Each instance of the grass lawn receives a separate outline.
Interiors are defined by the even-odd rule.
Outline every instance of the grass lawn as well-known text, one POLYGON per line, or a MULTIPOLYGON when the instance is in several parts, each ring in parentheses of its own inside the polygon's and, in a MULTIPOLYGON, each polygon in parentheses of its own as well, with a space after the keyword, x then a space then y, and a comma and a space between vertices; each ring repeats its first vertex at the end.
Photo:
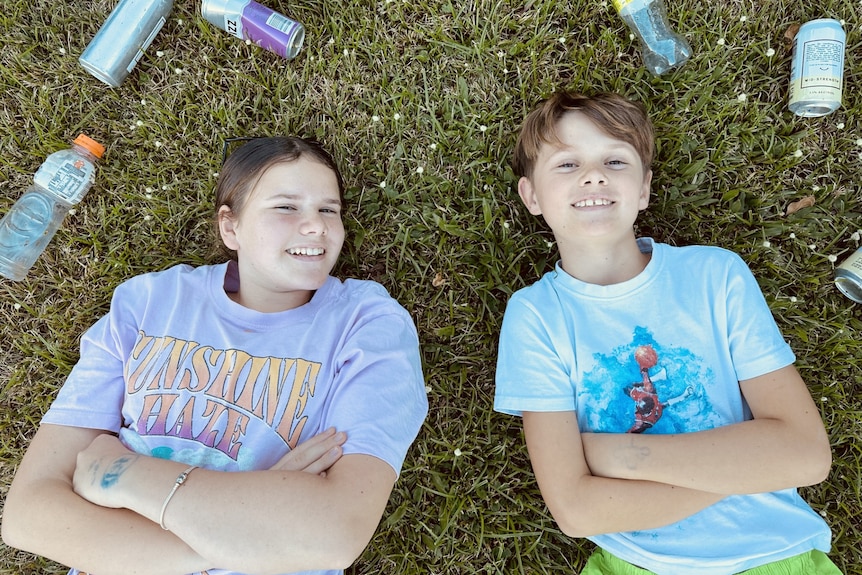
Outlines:
MULTIPOLYGON (((77 358, 80 333, 106 311, 113 288, 127 277, 177 263, 210 263, 212 195, 225 137, 294 134, 316 137, 339 159, 348 185, 347 240, 337 274, 379 280, 411 312, 419 328, 431 410, 373 541, 350 574, 575 573, 593 547, 562 535, 547 514, 530 469, 517 419, 491 412, 497 335, 508 296, 550 269, 558 256, 548 229, 521 206, 508 162, 517 127, 534 103, 558 87, 619 91, 646 104, 659 134, 652 203, 639 222, 639 233, 678 245, 704 242, 737 251, 753 269, 819 406, 833 443, 834 465, 828 481, 801 491, 834 529, 833 558, 846 574, 862 575, 862 440, 862 309, 833 287, 834 268, 862 244, 862 5, 856 0, 674 1, 667 7, 676 29, 689 39, 695 55, 678 71, 654 78, 641 67, 639 48, 608 1, 582 0, 270 0, 267 5, 306 24, 307 40, 298 58, 289 62, 228 35, 202 19, 197 2, 180 2, 131 76, 117 90, 106 87, 82 69, 76 60, 109 13, 114 1, 4 0, 0 16, 0 209, 4 214, 27 186, 41 161, 83 131, 108 146, 94 187, 22 283, 0 279, 0 499, 44 411, 77 358), (789 26, 822 17, 844 20, 847 34, 844 107, 829 116, 804 120, 788 112, 789 26), (788 215, 788 205, 810 196, 814 204, 788 215)), ((0 574, 64 573, 65 568, 0 545, 0 574)))

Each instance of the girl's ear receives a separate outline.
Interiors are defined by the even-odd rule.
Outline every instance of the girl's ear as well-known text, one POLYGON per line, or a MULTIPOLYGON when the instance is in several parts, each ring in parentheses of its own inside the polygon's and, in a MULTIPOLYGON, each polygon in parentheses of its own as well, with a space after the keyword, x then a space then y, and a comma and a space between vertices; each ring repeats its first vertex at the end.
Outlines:
POLYGON ((226 205, 222 205, 218 210, 217 217, 219 232, 224 245, 230 250, 237 251, 239 247, 236 231, 237 223, 236 219, 230 207, 226 205))
POLYGON ((534 215, 542 215, 542 210, 538 203, 532 183, 527 177, 521 177, 518 182, 518 192, 520 197, 530 213, 534 215))

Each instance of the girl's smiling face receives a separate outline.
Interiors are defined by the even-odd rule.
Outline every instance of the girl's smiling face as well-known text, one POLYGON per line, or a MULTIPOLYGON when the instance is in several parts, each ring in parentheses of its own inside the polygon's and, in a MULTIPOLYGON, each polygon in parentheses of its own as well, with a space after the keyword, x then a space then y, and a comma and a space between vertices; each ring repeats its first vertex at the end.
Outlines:
POLYGON ((276 312, 301 306, 309 301, 314 291, 323 285, 335 264, 343 244, 345 232, 341 217, 342 204, 336 175, 328 166, 302 155, 296 160, 274 164, 263 173, 247 197, 239 214, 234 214, 228 206, 221 206, 218 215, 220 234, 225 245, 237 253, 241 289, 230 297, 242 305, 263 312, 276 312))

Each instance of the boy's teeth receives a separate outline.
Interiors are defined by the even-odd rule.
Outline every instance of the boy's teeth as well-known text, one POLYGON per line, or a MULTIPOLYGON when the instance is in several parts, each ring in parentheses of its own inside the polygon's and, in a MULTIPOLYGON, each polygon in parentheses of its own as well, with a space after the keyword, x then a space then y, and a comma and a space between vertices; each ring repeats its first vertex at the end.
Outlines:
POLYGON ((312 256, 321 255, 324 253, 324 249, 320 248, 292 248, 287 251, 292 255, 299 255, 312 256))
POLYGON ((600 205, 604 206, 605 205, 610 205, 612 202, 606 199, 586 199, 588 200, 583 200, 576 203, 574 207, 590 207, 600 205))

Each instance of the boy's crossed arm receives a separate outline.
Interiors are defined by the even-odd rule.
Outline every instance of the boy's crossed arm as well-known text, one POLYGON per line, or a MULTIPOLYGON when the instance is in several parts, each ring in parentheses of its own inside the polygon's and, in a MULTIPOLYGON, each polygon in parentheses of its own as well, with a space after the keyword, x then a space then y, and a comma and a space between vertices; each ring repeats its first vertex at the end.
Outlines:
POLYGON ((741 390, 755 419, 700 432, 670 435, 600 434, 584 434, 582 438, 586 460, 593 474, 606 477, 647 480, 728 495, 766 492, 818 483, 827 477, 831 463, 831 451, 821 416, 796 368, 791 365, 756 378, 740 382, 741 390))
POLYGON ((676 435, 602 434, 579 433, 575 412, 524 412, 523 419, 526 440, 533 468, 544 499, 560 528, 568 535, 581 537, 604 533, 658 528, 685 518, 733 493, 754 493, 816 483, 825 478, 831 462, 829 445, 820 416, 803 382, 792 365, 763 376, 741 382, 741 389, 756 419, 703 432, 676 435))

